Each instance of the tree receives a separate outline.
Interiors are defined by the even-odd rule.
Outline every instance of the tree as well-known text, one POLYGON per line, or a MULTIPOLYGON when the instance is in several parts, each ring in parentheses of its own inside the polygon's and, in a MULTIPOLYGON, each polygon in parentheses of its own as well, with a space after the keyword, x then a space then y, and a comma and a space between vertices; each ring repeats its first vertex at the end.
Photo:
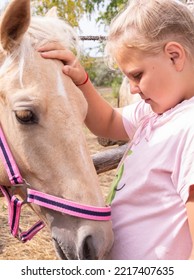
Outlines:
POLYGON ((44 15, 50 9, 55 6, 57 7, 58 16, 62 18, 67 21, 70 25, 74 26, 78 26, 78 23, 81 17, 85 11, 84 8, 83 4, 83 0, 57 0, 33 0, 34 13, 38 15, 44 15))
POLYGON ((79 21, 81 17, 82 17, 84 13, 88 14, 89 18, 93 12, 97 10, 99 14, 97 21, 107 25, 117 12, 126 4, 128 0, 109 0, 105 1, 97 0, 45 0, 34 0, 32 1, 34 8, 34 13, 39 15, 46 14, 47 11, 55 5, 58 9, 58 15, 63 18, 73 26, 78 26, 79 21), (104 10, 103 12, 100 10, 104 10))
POLYGON ((106 25, 110 25, 109 24, 112 18, 114 18, 117 13, 127 4, 128 0, 109 0, 105 1, 97 0, 86 0, 86 9, 89 14, 91 14, 95 9, 99 9, 101 7, 106 9, 103 11, 99 11, 99 15, 97 19, 98 22, 101 22, 106 25))

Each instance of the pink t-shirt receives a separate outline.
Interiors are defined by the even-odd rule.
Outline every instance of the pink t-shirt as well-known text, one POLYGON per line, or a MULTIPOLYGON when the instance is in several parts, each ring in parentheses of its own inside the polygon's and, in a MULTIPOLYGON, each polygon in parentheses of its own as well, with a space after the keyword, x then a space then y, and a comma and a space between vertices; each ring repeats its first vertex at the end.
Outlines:
POLYGON ((132 152, 124 159, 124 168, 123 173, 118 185, 115 197, 112 203, 112 213, 113 227, 115 238, 114 244, 111 252, 110 259, 154 260, 183 259, 188 259, 191 251, 192 245, 188 224, 185 204, 188 198, 189 190, 190 185, 194 184, 194 97, 189 100, 186 100, 170 110, 161 115, 154 114, 150 106, 143 101, 127 106, 123 111, 123 122, 130 139, 133 139, 129 148, 132 152))

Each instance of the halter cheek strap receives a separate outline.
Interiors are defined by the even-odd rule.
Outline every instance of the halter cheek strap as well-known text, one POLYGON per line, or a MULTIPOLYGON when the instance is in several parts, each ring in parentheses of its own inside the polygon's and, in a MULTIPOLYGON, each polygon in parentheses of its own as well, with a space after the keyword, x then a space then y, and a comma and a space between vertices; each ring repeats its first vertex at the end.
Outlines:
POLYGON ((6 169, 11 185, 20 184, 24 183, 23 182, 23 179, 16 164, 11 152, 7 143, 3 132, 1 126, 0 128, 0 156, 3 163, 6 169))
MULTIPOLYGON (((11 193, 7 187, 3 186, 0 185, 0 189, 6 199, 8 206, 8 222, 10 229, 12 235, 20 240, 20 241, 25 242, 29 240, 40 230, 45 226, 43 222, 39 221, 35 224, 28 230, 24 232, 20 231, 19 225, 21 210, 22 206, 27 202, 21 201, 16 197, 16 196, 11 193)), ((24 184, 24 181, 16 164, 8 145, 4 136, 4 134, 1 127, 0 128, 0 157, 4 165, 9 178, 10 184, 13 185, 24 184)))
POLYGON ((43 222, 39 221, 34 225, 26 232, 22 232, 19 228, 19 223, 21 210, 22 206, 26 203, 34 203, 40 206, 44 207, 63 213, 77 217, 86 219, 102 221, 107 221, 111 219, 111 206, 102 207, 98 207, 80 204, 75 202, 60 198, 47 194, 31 189, 27 188, 26 182, 21 175, 7 143, 5 138, 1 126, 0 128, 0 157, 4 165, 10 180, 11 185, 17 186, 23 184, 26 188, 27 197, 26 201, 21 201, 9 191, 7 187, 0 185, 0 189, 7 200, 9 212, 9 218, 8 220, 11 232, 13 236, 24 242, 31 239, 37 232, 45 226, 43 222))

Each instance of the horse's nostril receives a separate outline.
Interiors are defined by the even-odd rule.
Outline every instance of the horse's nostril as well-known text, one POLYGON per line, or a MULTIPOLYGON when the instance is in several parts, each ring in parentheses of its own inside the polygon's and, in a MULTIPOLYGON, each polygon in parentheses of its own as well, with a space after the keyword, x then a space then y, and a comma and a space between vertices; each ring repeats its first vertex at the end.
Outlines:
POLYGON ((93 244, 92 235, 91 237, 90 235, 86 237, 83 241, 82 247, 79 253, 80 259, 87 260, 92 260, 96 259, 96 251, 93 244))

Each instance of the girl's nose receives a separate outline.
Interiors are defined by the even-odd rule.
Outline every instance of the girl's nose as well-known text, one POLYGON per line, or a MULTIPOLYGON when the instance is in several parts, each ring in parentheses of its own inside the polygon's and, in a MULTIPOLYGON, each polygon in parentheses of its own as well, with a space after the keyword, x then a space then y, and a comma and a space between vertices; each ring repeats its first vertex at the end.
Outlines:
POLYGON ((130 90, 131 94, 136 94, 140 92, 139 86, 135 83, 130 81, 130 90))

